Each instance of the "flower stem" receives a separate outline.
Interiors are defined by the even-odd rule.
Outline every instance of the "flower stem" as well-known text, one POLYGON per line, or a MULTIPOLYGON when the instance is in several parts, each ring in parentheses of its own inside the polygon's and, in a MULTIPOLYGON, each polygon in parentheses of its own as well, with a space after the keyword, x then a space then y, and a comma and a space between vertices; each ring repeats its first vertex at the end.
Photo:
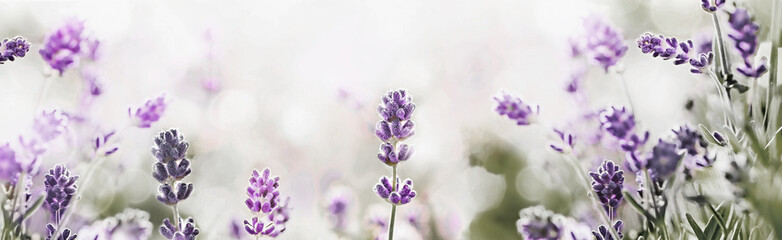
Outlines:
POLYGON ((722 34, 718 18, 716 12, 712 12, 712 19, 714 24, 716 36, 716 41, 722 68, 722 74, 727 75, 730 73, 729 67, 729 63, 727 57, 726 51, 724 45, 722 34))
MULTIPOLYGON (((397 205, 392 203, 391 214, 389 223, 388 236, 388 240, 393 240, 393 236, 395 220, 396 210, 397 205)), ((392 191, 396 191, 397 187, 397 166, 393 166, 392 169, 392 184, 393 188, 392 191)))
POLYGON ((175 223, 175 230, 180 230, 180 225, 179 220, 180 222, 180 217, 177 204, 172 206, 173 212, 173 216, 175 223))

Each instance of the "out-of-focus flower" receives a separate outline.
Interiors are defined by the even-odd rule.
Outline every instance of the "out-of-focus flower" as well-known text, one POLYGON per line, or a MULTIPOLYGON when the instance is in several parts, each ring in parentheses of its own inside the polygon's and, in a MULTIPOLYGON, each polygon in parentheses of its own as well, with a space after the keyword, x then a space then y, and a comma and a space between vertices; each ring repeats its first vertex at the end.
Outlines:
POLYGON ((413 189, 413 181, 409 178, 404 181, 404 185, 400 185, 399 178, 396 179, 397 183, 393 186, 388 177, 384 176, 380 178, 378 185, 377 183, 374 189, 375 193, 379 196, 384 199, 388 202, 397 205, 403 205, 408 203, 415 197, 417 193, 413 189), (397 186, 396 191, 394 186, 397 186))
POLYGON ((644 54, 650 54, 654 57, 659 57, 665 60, 674 59, 674 65, 680 65, 685 63, 689 63, 691 67, 690 72, 698 74, 705 73, 704 69, 711 65, 713 57, 713 53, 697 53, 691 40, 679 42, 675 37, 669 37, 667 38, 662 35, 654 35, 650 33, 643 33, 636 42, 638 46, 644 54))
POLYGON ((61 76, 64 71, 77 63, 81 52, 81 47, 83 39, 84 22, 79 20, 71 19, 45 38, 44 45, 39 51, 40 54, 45 61, 54 69, 58 71, 61 76))
POLYGON ((4 181, 8 182, 17 176, 17 174, 21 172, 21 164, 17 160, 15 151, 11 147, 9 143, 4 144, 6 145, 0 145, 0 178, 4 181))
POLYGON ((191 217, 186 220, 179 220, 179 226, 174 226, 167 217, 166 219, 163 220, 163 225, 161 225, 159 230, 162 235, 168 239, 177 240, 195 240, 197 236, 200 232, 198 228, 196 228, 194 220, 191 217))
POLYGON ((33 123, 33 129, 39 139, 44 143, 52 141, 63 133, 67 131, 68 121, 69 120, 68 116, 64 114, 61 111, 53 110, 50 112, 44 111, 37 117, 35 119, 33 123))
MULTIPOLYGON (((614 239, 609 230, 603 225, 599 226, 598 231, 593 231, 593 234, 597 240, 614 240, 614 239)), ((622 235, 621 231, 623 227, 623 223, 621 220, 617 220, 619 221, 616 221, 613 227, 616 231, 618 234, 618 236, 621 240, 623 237, 623 233, 622 235)))
POLYGON ((600 112, 599 117, 602 129, 619 140, 620 148, 624 151, 632 155, 636 152, 641 145, 645 144, 648 139, 649 134, 647 131, 642 135, 638 135, 635 130, 636 122, 633 114, 624 107, 617 107, 613 106, 605 109, 600 112))
POLYGON ((235 240, 239 240, 243 239, 244 235, 243 230, 242 232, 242 227, 238 220, 234 219, 235 220, 231 220, 229 228, 229 232, 231 237, 235 240))
POLYGON ((23 58, 29 50, 30 46, 29 42, 22 37, 18 36, 12 39, 4 39, 2 43, 4 47, 0 53, 0 64, 2 64, 6 61, 13 61, 17 58, 23 58))
POLYGON ((572 151, 573 148, 575 144, 575 136, 572 134, 563 131, 561 130, 555 129, 552 131, 554 131, 562 142, 562 144, 557 143, 553 143, 549 145, 552 149, 558 152, 566 152, 572 151))
POLYGON ((614 210, 619 206, 623 198, 622 192, 624 180, 623 171, 610 160, 605 160, 598 169, 597 171, 588 173, 592 178, 592 188, 595 192, 599 200, 607 211, 607 213, 614 215, 616 214, 614 210))
POLYGON ((71 199, 75 193, 77 188, 76 183, 78 176, 72 176, 66 166, 60 164, 51 169, 45 177, 44 185, 46 194, 45 201, 52 213, 55 219, 55 223, 59 223, 60 219, 65 212, 69 204, 71 199))
POLYGON ((698 33, 693 40, 695 49, 697 54, 712 52, 713 46, 714 33, 710 30, 706 30, 698 33))
POLYGON ((96 155, 101 156, 107 156, 112 154, 116 152, 119 148, 116 144, 110 144, 111 137, 115 135, 115 131, 110 131, 109 133, 105 134, 99 136, 94 138, 94 142, 93 147, 96 155))
POLYGON ((517 222, 517 230, 525 239, 534 240, 556 240, 562 238, 563 217, 548 210, 541 206, 534 206, 520 210, 520 218, 517 222))
POLYGON ((134 111, 130 108, 128 109, 128 113, 131 118, 135 121, 134 125, 140 128, 149 128, 151 124, 157 122, 162 116, 165 111, 167 104, 167 100, 165 97, 165 93, 153 99, 147 100, 144 106, 138 108, 134 111))
POLYGON ((267 235, 271 237, 277 237, 287 229, 285 225, 290 218, 290 214, 291 208, 289 204, 290 202, 290 197, 285 197, 280 200, 277 207, 268 215, 267 219, 269 223, 274 224, 274 230, 267 235))
POLYGON ((534 123, 536 120, 539 109, 538 106, 529 105, 519 97, 515 97, 503 91, 497 94, 494 99, 497 103, 495 110, 499 115, 507 116, 510 119, 515 121, 519 125, 528 125, 534 123))
POLYGON ((764 74, 768 70, 766 64, 766 57, 762 58, 760 63, 755 65, 753 57, 754 57, 758 47, 758 40, 757 33, 760 27, 755 23, 753 23, 747 9, 738 8, 732 13, 731 13, 728 20, 733 31, 727 35, 735 42, 734 48, 741 54, 744 64, 737 67, 736 70, 747 77, 758 78, 764 74))
POLYGON ((345 231, 348 226, 349 215, 351 208, 355 207, 353 202, 354 198, 352 193, 347 187, 335 187, 330 189, 326 196, 326 214, 332 227, 333 228, 338 231, 345 231))
POLYGON ((651 171, 650 174, 655 179, 661 180, 666 178, 675 171, 682 156, 679 152, 676 144, 667 142, 660 139, 658 144, 654 146, 650 155, 647 159, 647 168, 651 171))
POLYGON ((583 25, 585 32, 581 39, 584 48, 581 50, 586 56, 592 64, 600 66, 607 72, 608 68, 615 65, 624 55, 628 48, 624 42, 624 38, 618 29, 607 22, 601 17, 594 15, 583 19, 583 25))
POLYGON ((114 239, 135 240, 144 240, 149 238, 153 227, 151 222, 149 220, 149 213, 135 209, 125 209, 123 212, 96 222, 79 230, 78 235, 79 235, 78 240, 110 240, 114 239))
POLYGON ((707 12, 712 13, 716 11, 722 6, 723 6, 726 1, 727 0, 701 0, 702 3, 701 3, 703 10, 707 12))

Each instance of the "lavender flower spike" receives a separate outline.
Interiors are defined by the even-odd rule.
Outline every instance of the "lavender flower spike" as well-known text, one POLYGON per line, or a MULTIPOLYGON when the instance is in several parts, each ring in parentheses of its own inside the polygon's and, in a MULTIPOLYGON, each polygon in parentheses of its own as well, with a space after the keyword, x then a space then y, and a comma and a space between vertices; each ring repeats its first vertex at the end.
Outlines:
POLYGON ((498 114, 506 116, 510 119, 516 121, 518 125, 528 125, 534 123, 539 110, 539 106, 534 106, 526 104, 520 97, 515 97, 503 91, 493 98, 498 103, 495 110, 498 114))
POLYGON ((167 104, 165 93, 153 99, 147 100, 144 106, 138 108, 134 111, 130 108, 128 109, 128 113, 130 117, 134 119, 135 122, 134 125, 140 128, 149 128, 151 124, 157 122, 162 116, 165 111, 167 104))
POLYGON ((679 42, 675 37, 665 37, 662 35, 654 35, 650 33, 645 33, 639 37, 636 42, 638 47, 645 54, 651 54, 654 58, 659 57, 665 60, 674 59, 674 65, 679 65, 689 63, 691 67, 690 72, 697 74, 707 73, 705 70, 711 65, 713 58, 713 53, 698 53, 694 45, 692 40, 683 41, 679 42))
POLYGON ((59 220, 64 213, 77 189, 76 183, 78 176, 71 176, 67 168, 63 165, 56 165, 45 177, 45 181, 44 181, 46 196, 45 201, 52 213, 55 219, 55 223, 59 223, 59 220))
POLYGON ((416 106, 412 101, 412 96, 408 94, 403 88, 398 90, 389 92, 381 99, 382 101, 378 108, 378 112, 382 119, 377 124, 375 130, 376 136, 383 142, 380 147, 380 152, 377 156, 379 160, 387 165, 394 166, 400 162, 408 160, 413 152, 413 147, 401 142, 413 135, 415 126, 411 118, 416 106))
POLYGON ((652 148, 652 153, 648 157, 646 161, 647 162, 646 166, 650 171, 650 175, 657 180, 663 180, 672 174, 676 169, 682 156, 679 152, 676 144, 666 142, 662 140, 659 140, 658 144, 652 148))
POLYGON ((606 211, 613 216, 615 213, 614 209, 618 207, 623 198, 622 191, 624 181, 623 172, 618 165, 609 160, 605 160, 598 169, 597 171, 588 173, 592 179, 592 188, 595 192, 599 200, 603 205, 606 211))
POLYGON ((271 176, 271 171, 267 168, 260 172, 254 170, 250 181, 250 185, 247 189, 247 193, 248 197, 245 202, 246 205, 255 216, 249 220, 244 220, 244 226, 246 231, 253 236, 262 236, 276 237, 285 230, 285 224, 289 219, 290 214, 289 198, 281 198, 278 190, 279 184, 279 177, 275 176, 271 176))
POLYGON ((758 78, 764 74, 768 70, 766 64, 766 59, 762 58, 760 63, 756 65, 753 58, 757 52, 758 44, 758 39, 757 32, 759 31, 759 27, 756 23, 752 22, 750 15, 746 9, 738 8, 729 16, 729 22, 733 32, 728 35, 735 43, 734 47, 741 55, 744 61, 743 65, 738 66, 736 70, 747 77, 758 78))
MULTIPOLYGON (((592 232, 596 240, 614 240, 613 236, 609 233, 611 232, 604 226, 603 225, 599 226, 598 231, 594 231, 592 232)), ((622 235, 621 231, 623 227, 623 221, 619 220, 615 222, 613 227, 616 231, 618 234, 618 236, 621 240, 623 237, 623 233, 622 235)))
POLYGON ((6 61, 13 61, 17 58, 23 58, 29 50, 31 44, 27 40, 23 38, 18 36, 13 39, 4 39, 2 44, 5 48, 0 51, 0 64, 2 64, 6 61))
POLYGON ((533 240, 557 240, 563 237, 562 231, 564 227, 563 224, 563 217, 559 215, 547 210, 541 206, 533 206, 521 210, 519 214, 520 218, 517 222, 517 229, 524 239, 533 240))
POLYGON ((585 50, 584 51, 588 59, 595 65, 599 65, 607 72, 608 68, 615 65, 624 55, 629 47, 623 42, 624 38, 621 32, 615 27, 606 22, 601 17, 595 16, 584 19, 583 27, 586 31, 583 41, 585 42, 585 50))

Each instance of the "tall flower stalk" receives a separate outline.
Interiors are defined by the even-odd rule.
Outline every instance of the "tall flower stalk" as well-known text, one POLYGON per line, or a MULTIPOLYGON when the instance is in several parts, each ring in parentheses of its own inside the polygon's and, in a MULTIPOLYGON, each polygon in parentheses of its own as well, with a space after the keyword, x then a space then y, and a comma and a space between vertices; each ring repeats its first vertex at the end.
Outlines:
POLYGON ((152 155, 158 160, 153 166, 153 177, 161 184, 159 188, 157 199, 160 202, 172 208, 174 223, 172 224, 168 218, 164 219, 163 225, 160 228, 160 233, 168 239, 185 240, 195 239, 199 232, 192 218, 188 218, 186 221, 181 219, 178 207, 179 202, 188 198, 193 191, 193 184, 181 181, 191 173, 190 162, 186 157, 189 144, 179 132, 177 129, 170 129, 160 133, 154 140, 155 145, 151 150, 152 155))
POLYGON ((290 211, 289 198, 283 198, 278 190, 279 186, 279 176, 271 176, 271 171, 267 168, 261 172, 254 170, 249 181, 249 185, 246 191, 248 197, 244 203, 253 214, 252 218, 244 221, 244 227, 246 232, 258 239, 264 236, 275 238, 286 230, 286 224, 290 217, 290 211))
POLYGON ((394 226, 397 206, 407 204, 417 195, 413 188, 413 181, 409 178, 401 182, 397 172, 397 165, 401 162, 408 160, 413 152, 413 148, 403 141, 414 134, 414 122, 411 120, 412 114, 416 107, 412 100, 412 96, 408 94, 406 90, 402 89, 393 91, 389 91, 386 95, 381 98, 381 102, 378 107, 378 112, 382 119, 377 124, 375 130, 376 136, 383 142, 380 147, 380 152, 377 156, 380 161, 392 168, 392 176, 390 179, 385 176, 381 177, 378 184, 375 185, 374 189, 375 193, 387 202, 391 204, 391 213, 388 228, 388 240, 393 240, 394 226))

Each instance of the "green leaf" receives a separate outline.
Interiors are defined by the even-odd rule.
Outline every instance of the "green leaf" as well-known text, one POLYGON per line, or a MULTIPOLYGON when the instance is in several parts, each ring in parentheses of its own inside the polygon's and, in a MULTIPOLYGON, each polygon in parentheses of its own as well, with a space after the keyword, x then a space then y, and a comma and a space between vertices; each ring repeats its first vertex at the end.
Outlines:
POLYGON ((725 208, 721 206, 717 206, 722 208, 719 210, 721 211, 716 210, 711 204, 707 204, 709 210, 714 214, 713 217, 715 217, 717 221, 717 222, 722 229, 725 234, 727 235, 728 233, 728 229, 726 226, 725 219, 724 221, 723 215, 722 217, 725 208))
POLYGON ((40 208, 44 200, 44 198, 43 196, 39 196, 38 198, 32 206, 24 213, 23 218, 24 219, 26 219, 30 217, 36 210, 40 208))
POLYGON ((703 232, 689 213, 686 213, 686 217, 694 232, 696 236, 699 240, 708 240, 703 232))
POLYGON ((646 220, 648 221, 652 221, 655 219, 631 196, 629 192, 625 191, 621 192, 623 193, 624 199, 626 199, 634 209, 648 219, 646 220))
POLYGON ((722 232, 718 231, 719 226, 718 225, 717 221, 713 215, 709 220, 708 219, 707 225, 704 229, 704 233, 708 239, 717 239, 721 236, 722 232))

